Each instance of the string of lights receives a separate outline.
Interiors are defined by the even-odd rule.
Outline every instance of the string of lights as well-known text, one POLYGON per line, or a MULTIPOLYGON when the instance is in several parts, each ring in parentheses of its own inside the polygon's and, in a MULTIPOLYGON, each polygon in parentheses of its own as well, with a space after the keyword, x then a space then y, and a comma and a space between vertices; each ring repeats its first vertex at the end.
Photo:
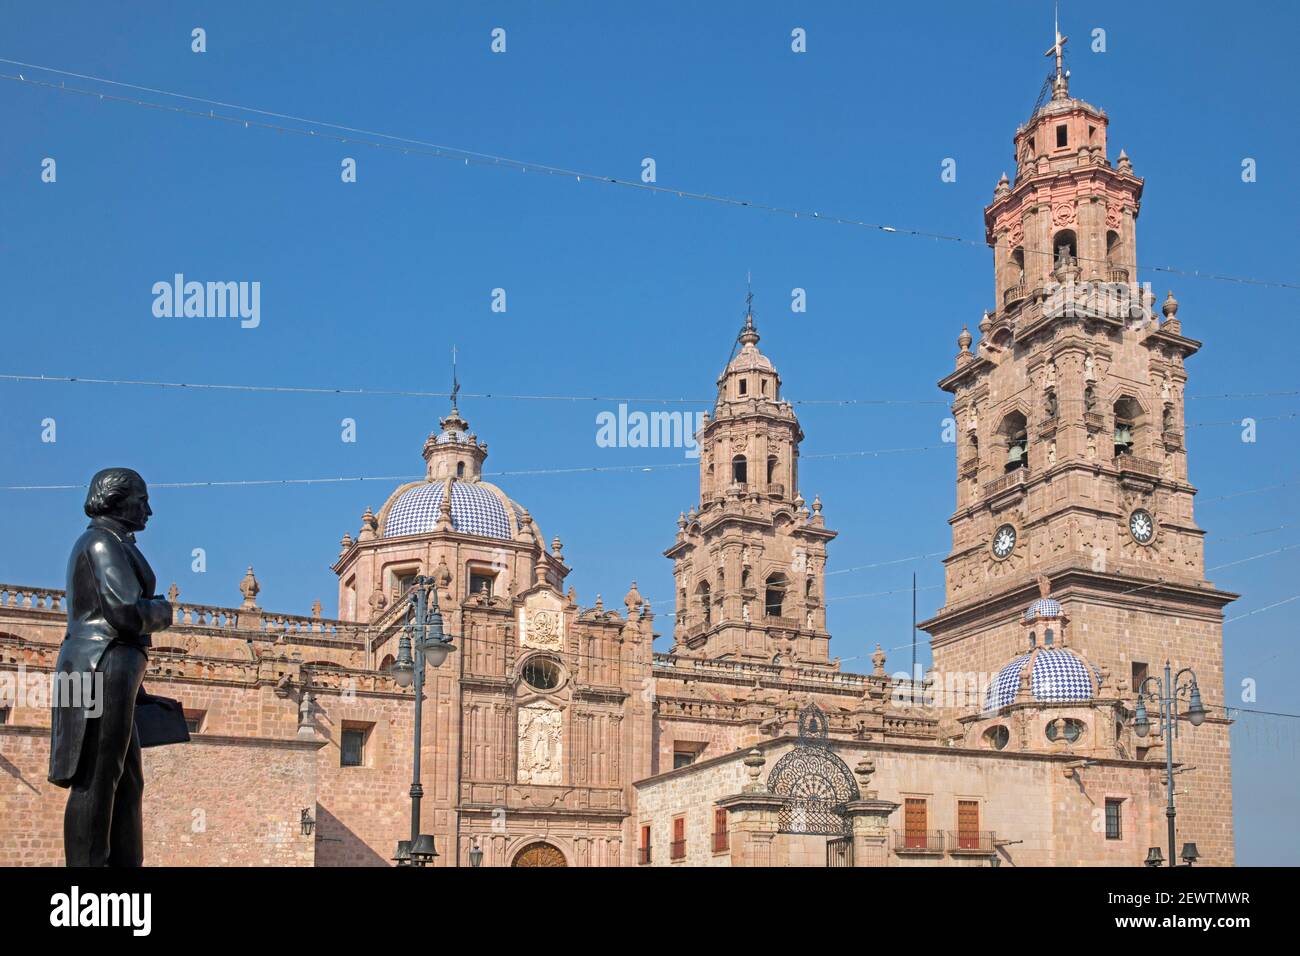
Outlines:
MULTIPOLYGON (((674 188, 635 179, 621 178, 510 158, 446 145, 155 88, 0 57, 0 63, 114 87, 211 106, 207 111, 88 89, 28 77, 23 74, 0 74, 1 79, 68 94, 84 96, 251 128, 256 127, 277 132, 395 151, 404 154, 459 160, 465 165, 482 165, 568 178, 580 183, 586 180, 696 201, 752 209, 796 219, 809 219, 871 230, 884 234, 910 236, 983 250, 987 244, 982 240, 913 228, 901 227, 807 209, 786 207, 743 198, 674 188), (304 128, 271 123, 269 118, 301 124, 304 128), (246 116, 218 114, 216 108, 238 111, 246 116)), ((1300 283, 1282 282, 1215 273, 1164 265, 1142 266, 1146 271, 1260 287, 1300 290, 1300 283)), ((1107 264, 1103 258, 1076 256, 1077 262, 1107 264)), ((1031 255, 1054 256, 1055 250, 1025 249, 1031 255)))
MULTIPOLYGON (((451 392, 338 386, 306 386, 179 382, 153 380, 97 378, 93 377, 0 373, 0 381, 20 383, 84 384, 110 386, 150 387, 194 391, 212 391, 386 397, 403 397, 427 399, 451 399, 451 392)), ((464 399, 582 403, 595 402, 643 404, 711 406, 716 401, 712 398, 656 397, 608 395, 557 395, 490 392, 469 392, 462 390, 457 396, 464 399)), ((937 399, 852 397, 816 399, 798 398, 788 400, 793 406, 949 406, 949 402, 937 399)), ((1186 395, 1187 400, 1215 400, 1269 398, 1300 396, 1300 389, 1266 392, 1221 393, 1208 395, 1186 395)), ((1199 427, 1206 424, 1240 424, 1240 422, 1192 423, 1186 427, 1199 427)), ((1081 400, 1061 399, 1063 404, 1081 400)))

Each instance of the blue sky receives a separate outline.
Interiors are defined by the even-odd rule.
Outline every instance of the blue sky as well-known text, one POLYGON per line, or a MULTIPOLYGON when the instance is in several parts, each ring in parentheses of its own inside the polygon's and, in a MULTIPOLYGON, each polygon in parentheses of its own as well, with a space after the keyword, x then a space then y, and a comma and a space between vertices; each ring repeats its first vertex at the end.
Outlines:
MULTIPOLYGON (((763 341, 793 399, 867 398, 942 402, 934 383, 951 369, 957 333, 993 304, 991 254, 985 249, 548 176, 271 132, 0 81, 0 287, 4 295, 3 374, 445 391, 453 343, 468 393, 708 398, 741 321, 748 270, 763 341), (180 272, 193 279, 261 282, 261 324, 153 317, 151 286, 180 272), (358 159, 358 182, 339 181, 344 156, 358 159), (790 312, 793 287, 807 289, 807 313, 790 312), (40 182, 43 158, 57 160, 57 183, 40 182), (489 309, 496 287, 507 290, 506 314, 489 309)), ((981 240, 983 210, 1048 69, 1052 7, 1040 1, 987 5, 486 3, 469 5, 307 5, 144 3, 130 6, 8 2, 0 57, 629 180, 653 156, 660 184, 981 240), (808 53, 790 52, 792 28, 806 29, 808 53), (193 27, 207 30, 207 53, 191 52, 193 27), (506 53, 489 51, 494 27, 506 29, 506 53), (944 159, 957 160, 957 182, 940 181, 944 159)), ((1138 235, 1138 263, 1297 283, 1295 75, 1276 39, 1300 28, 1293 5, 1066 3, 1073 93, 1109 111, 1111 158, 1125 147, 1146 184, 1138 235), (1258 182, 1241 182, 1244 157, 1257 160, 1258 182), (1088 37, 1104 28, 1106 52, 1089 52, 1088 37)), ((446 409, 443 399, 220 392, 0 381, 0 485, 83 483, 98 466, 124 462, 156 482, 420 474, 422 440, 446 409), (341 442, 341 419, 356 419, 358 441, 341 442), (40 441, 44 418, 57 421, 57 442, 40 441)), ((1214 397, 1299 390, 1290 345, 1300 291, 1145 271, 1139 277, 1178 295, 1185 333, 1206 343, 1188 371, 1187 436, 1210 567, 1300 543, 1296 396, 1214 397), (1249 415, 1260 422, 1253 445, 1231 424, 1249 415)), ((234 605, 245 566, 257 567, 263 607, 304 614, 317 597, 332 614, 337 590, 328 566, 367 505, 379 509, 393 483, 155 490, 156 517, 143 541, 154 567, 190 601, 234 605), (207 550, 207 573, 189 571, 194 547, 207 550)), ((633 578, 648 599, 672 597, 671 564, 661 555, 697 488, 695 469, 501 477, 498 482, 564 543, 581 601, 618 603, 633 578)), ((803 463, 803 494, 824 500, 833 570, 946 551, 954 488, 954 455, 947 449, 803 463)), ((680 450, 598 448, 595 416, 617 403, 465 399, 461 410, 491 447, 488 472, 682 462, 680 450)), ((1241 863, 1296 863, 1296 720, 1245 714, 1234 731, 1235 802, 1241 863)), ((878 640, 905 667, 911 595, 855 596, 919 585, 922 617, 941 604, 942 567, 937 556, 829 577, 831 645, 856 670, 878 640)), ((67 548, 83 524, 79 491, 0 491, 0 581, 61 587, 67 548)), ((1299 713, 1295 602, 1229 623, 1225 637, 1228 693, 1255 679, 1258 710, 1299 713)), ((800 406, 805 455, 940 445, 943 405, 800 406)), ((1213 572, 1215 584, 1243 594, 1230 618, 1295 596, 1298 549, 1213 572)), ((1 64, 0 71, 113 93, 104 85, 1 64)))

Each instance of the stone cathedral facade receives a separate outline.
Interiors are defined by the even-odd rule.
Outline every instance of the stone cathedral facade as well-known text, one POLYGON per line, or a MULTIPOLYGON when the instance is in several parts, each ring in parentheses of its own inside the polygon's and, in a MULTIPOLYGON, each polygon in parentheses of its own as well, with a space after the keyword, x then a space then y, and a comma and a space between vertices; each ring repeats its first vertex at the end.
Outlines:
MULTIPOLYGON (((834 530, 800 486, 801 427, 749 312, 700 434, 699 497, 678 515, 668 549, 676 592, 674 613, 658 620, 633 583, 617 607, 578 601, 560 537, 545 538, 538 518, 481 475, 488 448, 454 406, 424 443, 425 478, 399 487, 339 543, 337 616, 278 614, 259 605, 261 586, 250 566, 232 608, 187 603, 172 585, 175 625, 155 636, 146 685, 184 701, 193 742, 146 752, 147 861, 159 865, 387 865, 408 830, 414 699, 392 673, 416 576, 430 577, 456 651, 426 679, 422 734, 423 830, 436 836, 441 865, 533 866, 836 866, 1141 865, 1149 847, 1165 845, 1163 740, 1133 734, 1135 689, 1166 662, 1195 669, 1210 718, 1177 737, 1179 842, 1195 842, 1205 864, 1233 863, 1229 725, 1223 717, 1222 608, 1235 598, 1206 582, 1182 428, 1186 364, 1200 344, 1184 336, 1172 293, 1157 316, 1150 295, 1135 294, 1137 217, 1143 186, 1126 154, 1108 158, 1106 113, 1070 95, 1059 61, 1051 97, 1014 136, 1016 176, 1000 180, 984 217, 994 258, 995 298, 974 336, 963 328, 954 370, 942 380, 959 430, 945 604, 922 626, 931 634, 934 666, 923 682, 890 677, 878 644, 871 673, 847 673, 833 656, 824 587, 834 530)), ((49 711, 33 693, 0 711, 0 864, 59 864, 64 793, 46 784, 49 711)), ((37 689, 52 669, 64 628, 61 590, 0 584, 0 677, 37 689)))

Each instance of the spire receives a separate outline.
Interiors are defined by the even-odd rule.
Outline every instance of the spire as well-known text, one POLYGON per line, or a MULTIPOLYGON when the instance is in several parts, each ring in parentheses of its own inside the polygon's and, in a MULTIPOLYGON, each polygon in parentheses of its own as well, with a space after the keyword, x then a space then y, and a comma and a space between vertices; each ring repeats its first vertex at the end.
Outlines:
POLYGON ((741 345, 752 345, 757 343, 760 339, 753 321, 754 315, 752 305, 753 300, 752 283, 752 273, 747 271, 747 287, 745 324, 740 333, 738 340, 741 345))
POLYGON ((452 390, 450 394, 451 406, 451 417, 458 418, 457 399, 460 388, 457 375, 457 348, 453 343, 452 352, 453 380, 452 390))
POLYGON ((1062 36, 1059 29, 1059 1, 1056 6, 1054 17, 1054 44, 1045 52, 1044 56, 1055 56, 1055 72, 1052 84, 1052 100, 1058 100, 1068 98, 1068 72, 1063 69, 1063 61, 1064 45, 1068 40, 1068 36, 1062 36))

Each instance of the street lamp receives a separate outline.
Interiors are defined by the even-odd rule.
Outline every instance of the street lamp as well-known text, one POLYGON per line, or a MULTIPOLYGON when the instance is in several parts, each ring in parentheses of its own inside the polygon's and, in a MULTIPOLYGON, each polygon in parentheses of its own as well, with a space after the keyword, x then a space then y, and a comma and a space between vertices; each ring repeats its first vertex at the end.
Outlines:
MULTIPOLYGON (((1185 717, 1192 726, 1200 726, 1208 715, 1202 701, 1195 673, 1190 667, 1183 668, 1171 677, 1171 666, 1167 659, 1162 678, 1155 675, 1147 677, 1136 689, 1137 700, 1134 712, 1134 731, 1138 737, 1145 738, 1151 730, 1151 723, 1145 704, 1148 699, 1158 705, 1158 732, 1164 736, 1166 748, 1167 821, 1169 857, 1167 865, 1176 867, 1175 816, 1172 745, 1177 733, 1179 716, 1177 709, 1178 698, 1187 697, 1189 704, 1185 717), (1154 691, 1148 690, 1147 685, 1154 682, 1154 691), (1183 675, 1190 675, 1188 681, 1183 681, 1183 675)), ((1157 846, 1149 850, 1146 866, 1159 866, 1165 863, 1157 846)), ((1184 855, 1189 845, 1195 854, 1195 844, 1188 844, 1184 849, 1184 855)))
POLYGON ((477 868, 481 866, 484 854, 478 843, 476 837, 469 852, 470 863, 473 868, 477 868))
POLYGON ((1187 866, 1192 866, 1199 857, 1198 849, 1194 842, 1186 842, 1183 847, 1181 857, 1187 866))
POLYGON ((399 652, 392 669, 394 680, 401 687, 414 686, 415 708, 413 742, 413 773, 410 791, 412 806, 410 840, 399 842, 395 858, 398 865, 427 866, 438 855, 432 835, 420 833, 420 808, 423 791, 421 783, 421 742, 424 675, 426 665, 439 667, 455 647, 444 633, 442 617, 438 608, 435 581, 430 577, 416 576, 410 591, 407 625, 399 636, 399 652))

